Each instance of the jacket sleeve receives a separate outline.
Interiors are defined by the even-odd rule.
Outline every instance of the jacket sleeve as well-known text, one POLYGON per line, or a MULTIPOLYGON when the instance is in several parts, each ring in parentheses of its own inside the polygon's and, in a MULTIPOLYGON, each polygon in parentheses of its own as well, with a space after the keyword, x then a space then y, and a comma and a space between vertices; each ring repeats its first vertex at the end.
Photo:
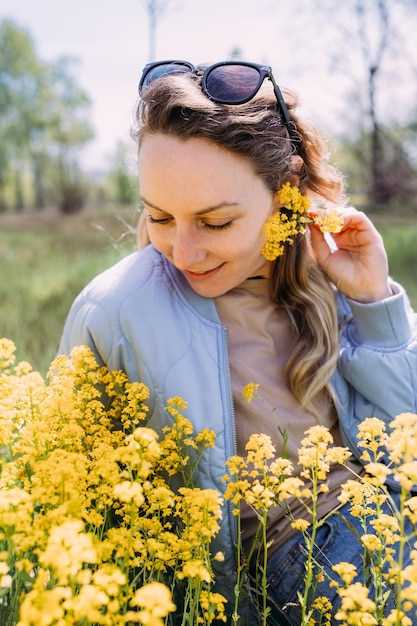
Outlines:
POLYGON ((417 412, 417 314, 412 310, 407 294, 401 285, 390 278, 390 284, 393 295, 374 303, 363 303, 344 297, 348 315, 341 336, 341 346, 338 365, 342 375, 350 384, 354 399, 354 406, 369 402, 375 409, 374 416, 381 418, 388 424, 394 416, 404 412, 417 412))
POLYGON ((64 354, 69 355, 73 347, 80 345, 86 345, 92 350, 98 363, 102 366, 109 363, 113 343, 112 330, 106 313, 101 304, 92 300, 82 291, 73 303, 68 314, 65 322, 63 332, 59 344, 57 355, 64 354))

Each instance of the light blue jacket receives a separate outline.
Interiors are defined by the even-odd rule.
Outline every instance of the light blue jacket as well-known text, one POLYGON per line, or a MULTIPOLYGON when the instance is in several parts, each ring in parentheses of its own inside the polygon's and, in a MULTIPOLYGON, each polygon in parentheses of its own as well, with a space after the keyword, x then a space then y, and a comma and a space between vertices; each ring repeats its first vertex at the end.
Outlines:
MULTIPOLYGON (((163 426, 171 423, 171 418, 164 409, 167 397, 181 395, 189 404, 186 413, 198 431, 208 426, 216 432, 216 446, 206 451, 196 475, 197 486, 214 489, 224 492, 225 460, 236 452, 235 420, 229 368, 227 330, 221 323, 213 299, 203 297, 194 292, 182 274, 150 244, 143 249, 129 255, 93 279, 76 298, 68 315, 57 354, 68 354, 75 345, 86 344, 93 350, 99 362, 111 368, 124 370, 132 381, 142 380, 151 390, 149 425, 159 431, 163 426)), ((417 316, 412 310, 403 286, 390 279, 395 295, 374 303, 361 304, 336 292, 340 331, 340 356, 331 383, 338 399, 337 408, 343 441, 357 458, 361 455, 356 442, 357 425, 367 416, 381 417, 388 425, 393 417, 402 412, 417 412, 417 316)), ((235 561, 234 550, 236 523, 228 503, 225 503, 221 530, 213 545, 213 551, 222 550, 226 560, 217 566, 217 589, 231 599, 235 576, 235 561)))

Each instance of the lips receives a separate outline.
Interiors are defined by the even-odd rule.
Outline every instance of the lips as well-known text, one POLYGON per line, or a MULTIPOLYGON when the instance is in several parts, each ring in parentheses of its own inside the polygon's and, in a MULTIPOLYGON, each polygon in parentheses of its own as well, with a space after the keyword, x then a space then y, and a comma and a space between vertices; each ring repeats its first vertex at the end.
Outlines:
POLYGON ((198 272, 188 271, 188 272, 193 274, 202 275, 208 273, 217 269, 221 266, 219 265, 220 266, 216 266, 216 267, 209 270, 207 270, 203 272, 198 272))
POLYGON ((184 274, 192 279, 197 280, 201 280, 205 278, 213 275, 219 271, 223 266, 226 263, 223 263, 218 266, 212 269, 205 272, 199 273, 187 271, 184 271, 184 274))

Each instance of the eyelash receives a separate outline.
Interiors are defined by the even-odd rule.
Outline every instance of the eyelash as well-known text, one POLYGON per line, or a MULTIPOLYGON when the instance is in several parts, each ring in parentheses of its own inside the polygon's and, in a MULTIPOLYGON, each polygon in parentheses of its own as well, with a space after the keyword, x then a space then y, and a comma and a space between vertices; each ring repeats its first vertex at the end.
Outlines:
MULTIPOLYGON (((219 230, 224 229, 231 226, 233 222, 234 221, 230 221, 225 224, 221 225, 216 225, 204 224, 204 227, 215 230, 219 230)), ((153 219, 150 215, 148 218, 151 223, 160 224, 165 224, 169 221, 168 219, 158 220, 153 219)))

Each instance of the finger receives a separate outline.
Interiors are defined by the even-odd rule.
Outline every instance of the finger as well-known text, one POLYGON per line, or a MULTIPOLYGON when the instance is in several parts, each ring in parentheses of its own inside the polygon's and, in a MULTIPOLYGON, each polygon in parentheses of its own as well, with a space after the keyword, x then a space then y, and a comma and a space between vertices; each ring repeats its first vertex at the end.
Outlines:
POLYGON ((327 260, 331 253, 330 248, 325 238, 324 234, 317 225, 310 224, 310 239, 312 248, 317 260, 321 264, 325 264, 327 260))
POLYGON ((370 229, 362 229, 351 226, 351 227, 343 229, 337 233, 332 233, 332 236, 339 246, 346 246, 350 245, 355 246, 360 246, 367 245, 371 242, 373 238, 370 229))
MULTIPOLYGON (((339 215, 343 218, 343 224, 338 232, 332 232, 332 237, 339 248, 352 249, 363 246, 369 245, 378 234, 374 226, 367 216, 362 212, 357 210, 353 207, 344 207, 342 211, 338 210, 339 215)), ((313 209, 309 211, 309 217, 313 218, 321 213, 319 210, 313 209)))
POLYGON ((356 230, 366 230, 372 228, 373 224, 369 219, 363 212, 355 210, 354 212, 348 212, 342 215, 344 221, 341 232, 346 229, 350 228, 354 228, 356 230))
MULTIPOLYGON (((353 207, 339 207, 334 211, 343 219, 344 224, 344 228, 351 224, 367 224, 373 226, 372 222, 364 212, 360 211, 353 207)), ((307 215, 311 218, 318 216, 323 213, 332 213, 332 209, 325 210, 317 208, 312 208, 307 210, 307 215)))

